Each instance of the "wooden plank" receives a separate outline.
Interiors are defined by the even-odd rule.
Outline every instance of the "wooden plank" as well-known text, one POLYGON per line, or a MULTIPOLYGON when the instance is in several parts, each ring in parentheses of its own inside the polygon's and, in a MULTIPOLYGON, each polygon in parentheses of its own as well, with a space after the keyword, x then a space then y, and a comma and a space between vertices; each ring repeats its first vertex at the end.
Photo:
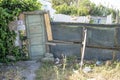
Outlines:
POLYGON ((75 43, 71 41, 67 41, 59 40, 53 40, 49 42, 51 42, 61 43, 65 43, 71 44, 75 43))
POLYGON ((46 45, 54 45, 55 47, 56 43, 50 42, 46 42, 46 45))
MULTIPOLYGON (((57 40, 54 40, 46 42, 47 45, 62 44, 71 44, 76 45, 74 44, 79 45, 83 43, 80 42, 68 41, 57 40)), ((103 49, 112 50, 116 50, 116 51, 120 50, 120 48, 118 47, 107 47, 97 46, 91 45, 91 46, 86 44, 86 47, 89 48, 94 48, 103 49)))
POLYGON ((120 28, 120 24, 93 24, 85 23, 81 23, 67 22, 51 22, 52 25, 62 25, 60 24, 67 26, 69 25, 74 26, 80 27, 91 28, 104 28, 102 29, 107 28, 109 28, 107 29, 112 28, 120 28))
POLYGON ((54 46, 59 45, 80 45, 80 44, 68 43, 63 43, 51 42, 46 42, 46 45, 50 45, 54 46))
POLYGON ((91 48, 96 48, 101 49, 114 50, 119 51, 120 49, 119 47, 105 47, 93 46, 95 45, 91 46, 86 45, 86 47, 91 48))
POLYGON ((44 14, 45 22, 47 35, 48 41, 54 40, 53 39, 52 34, 50 21, 49 14, 47 13, 48 14, 44 14))

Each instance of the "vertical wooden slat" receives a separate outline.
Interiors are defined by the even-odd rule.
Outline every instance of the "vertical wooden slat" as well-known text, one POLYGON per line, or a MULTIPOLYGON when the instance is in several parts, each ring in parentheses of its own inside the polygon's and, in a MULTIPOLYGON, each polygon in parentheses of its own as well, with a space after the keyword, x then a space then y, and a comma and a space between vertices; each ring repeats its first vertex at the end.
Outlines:
POLYGON ((53 40, 51 28, 50 21, 49 14, 44 14, 45 19, 45 23, 47 35, 48 41, 49 41, 53 40))

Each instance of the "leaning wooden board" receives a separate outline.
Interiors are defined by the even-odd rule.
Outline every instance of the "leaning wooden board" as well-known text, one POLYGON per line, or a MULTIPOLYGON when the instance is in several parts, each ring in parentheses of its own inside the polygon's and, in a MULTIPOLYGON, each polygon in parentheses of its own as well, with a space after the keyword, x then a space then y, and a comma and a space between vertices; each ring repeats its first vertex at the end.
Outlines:
POLYGON ((44 14, 45 22, 47 35, 48 41, 54 40, 53 39, 52 34, 50 21, 49 14, 44 14))

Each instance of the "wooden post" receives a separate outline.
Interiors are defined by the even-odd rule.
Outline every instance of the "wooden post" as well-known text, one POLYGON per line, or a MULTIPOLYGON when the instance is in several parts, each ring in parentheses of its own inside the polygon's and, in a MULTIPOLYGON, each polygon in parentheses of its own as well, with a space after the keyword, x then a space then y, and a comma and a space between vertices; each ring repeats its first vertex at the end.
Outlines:
MULTIPOLYGON (((47 40, 45 41, 49 42, 47 41, 52 41, 53 40, 51 27, 49 14, 47 12, 45 15, 44 13, 45 24, 46 28, 45 26, 47 36, 47 40)), ((49 45, 46 45, 46 52, 49 53, 50 52, 49 45)))
POLYGON ((84 57, 85 52, 86 42, 87 33, 87 29, 84 28, 84 39, 82 43, 82 48, 81 59, 80 68, 82 69, 84 57))
POLYGON ((51 27, 50 20, 48 12, 47 14, 44 14, 45 22, 47 35, 48 41, 52 41, 53 40, 51 27))

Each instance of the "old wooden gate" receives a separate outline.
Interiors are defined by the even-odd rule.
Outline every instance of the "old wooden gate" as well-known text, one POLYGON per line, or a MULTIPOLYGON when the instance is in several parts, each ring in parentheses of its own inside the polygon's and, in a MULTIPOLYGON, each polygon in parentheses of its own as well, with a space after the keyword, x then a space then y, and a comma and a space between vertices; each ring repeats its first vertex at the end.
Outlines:
POLYGON ((46 14, 46 12, 42 11, 38 11, 34 12, 27 12, 23 13, 25 14, 25 20, 26 28, 27 36, 29 44, 28 46, 30 47, 28 47, 29 51, 29 55, 30 59, 38 59, 42 57, 45 53, 46 50, 45 45, 45 25, 44 14, 46 14))

